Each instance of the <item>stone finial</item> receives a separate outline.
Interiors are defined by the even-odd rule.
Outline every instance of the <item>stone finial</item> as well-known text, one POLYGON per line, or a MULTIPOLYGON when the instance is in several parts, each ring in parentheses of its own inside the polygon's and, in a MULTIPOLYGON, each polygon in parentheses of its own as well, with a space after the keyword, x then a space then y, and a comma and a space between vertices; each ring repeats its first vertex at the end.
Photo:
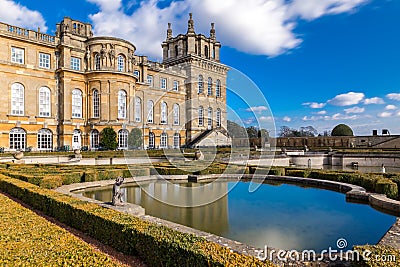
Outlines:
POLYGON ((189 13, 188 29, 188 33, 192 33, 196 32, 194 30, 194 22, 192 13, 189 13))
POLYGON ((168 23, 167 38, 168 39, 172 38, 172 34, 171 23, 168 23))
POLYGON ((216 37, 215 24, 213 23, 211 23, 210 37, 211 39, 215 39, 216 37))

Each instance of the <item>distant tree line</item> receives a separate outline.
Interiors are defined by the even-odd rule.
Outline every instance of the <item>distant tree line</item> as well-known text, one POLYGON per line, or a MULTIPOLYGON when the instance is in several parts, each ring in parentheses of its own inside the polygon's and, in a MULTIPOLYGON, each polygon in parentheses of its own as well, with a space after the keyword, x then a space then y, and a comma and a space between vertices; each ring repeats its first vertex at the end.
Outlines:
POLYGON ((244 127, 234 122, 228 120, 227 123, 227 129, 230 136, 236 138, 269 138, 269 131, 265 129, 258 129, 260 128, 254 126, 244 127))

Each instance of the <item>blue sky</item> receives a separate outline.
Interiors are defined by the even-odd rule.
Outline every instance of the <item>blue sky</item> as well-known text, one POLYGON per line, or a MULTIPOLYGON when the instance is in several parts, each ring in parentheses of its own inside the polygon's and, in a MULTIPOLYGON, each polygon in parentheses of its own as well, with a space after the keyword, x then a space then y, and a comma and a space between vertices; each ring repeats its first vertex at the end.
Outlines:
POLYGON ((271 127, 271 117, 273 116, 277 129, 284 125, 294 128, 311 125, 319 131, 330 130, 339 123, 345 123, 351 126, 357 135, 368 135, 375 129, 389 129, 392 134, 400 134, 400 15, 400 1, 394 0, 229 0, 222 1, 204 0, 157 1, 153 0, 86 0, 52 1, 24 0, 18 1, 0 0, 0 21, 33 29, 38 27, 50 34, 54 34, 55 24, 67 16, 93 24, 95 35, 117 36, 127 39, 136 45, 138 54, 148 55, 152 60, 159 60, 161 56, 160 42, 165 38, 167 22, 172 22, 174 34, 186 32, 188 12, 193 12, 196 32, 208 35, 211 21, 216 23, 217 37, 222 43, 221 61, 246 75, 254 82, 265 97, 266 101, 253 101, 259 93, 254 85, 249 88, 241 88, 248 106, 233 97, 228 98, 228 105, 249 125, 254 124, 254 116, 258 117, 261 126, 271 127))

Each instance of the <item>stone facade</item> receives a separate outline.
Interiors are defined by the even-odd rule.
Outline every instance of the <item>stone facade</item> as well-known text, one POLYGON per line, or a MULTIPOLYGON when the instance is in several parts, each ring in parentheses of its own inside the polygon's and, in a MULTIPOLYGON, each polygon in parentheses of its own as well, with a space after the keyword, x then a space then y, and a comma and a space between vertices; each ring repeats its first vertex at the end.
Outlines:
POLYGON ((0 146, 8 150, 23 150, 30 147, 34 150, 54 150, 59 147, 73 149, 86 146, 90 149, 96 149, 99 145, 99 135, 104 128, 111 126, 118 134, 119 149, 128 149, 127 135, 132 129, 139 128, 143 136, 143 148, 177 148, 190 142, 207 130, 216 130, 225 133, 226 123, 226 78, 228 67, 220 63, 219 53, 221 45, 216 39, 214 25, 211 26, 210 37, 195 33, 192 15, 190 15, 187 33, 173 37, 170 24, 168 28, 166 40, 162 43, 163 55, 163 63, 152 62, 145 56, 135 55, 136 47, 128 41, 112 37, 93 37, 92 25, 67 18, 57 25, 57 30, 54 36, 9 25, 0 22, 0 81, 3 87, 0 97, 3 104, 0 108, 0 146))

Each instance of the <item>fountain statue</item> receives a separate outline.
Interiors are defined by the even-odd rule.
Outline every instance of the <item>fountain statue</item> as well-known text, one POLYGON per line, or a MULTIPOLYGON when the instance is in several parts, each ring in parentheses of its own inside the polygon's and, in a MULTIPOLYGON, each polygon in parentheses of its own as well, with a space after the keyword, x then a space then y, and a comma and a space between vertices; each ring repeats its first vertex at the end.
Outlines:
POLYGON ((124 179, 122 176, 118 176, 116 179, 115 183, 113 186, 112 194, 113 192, 112 201, 112 205, 116 206, 120 206, 124 205, 123 202, 122 198, 124 194, 121 189, 121 186, 124 181, 124 179))

